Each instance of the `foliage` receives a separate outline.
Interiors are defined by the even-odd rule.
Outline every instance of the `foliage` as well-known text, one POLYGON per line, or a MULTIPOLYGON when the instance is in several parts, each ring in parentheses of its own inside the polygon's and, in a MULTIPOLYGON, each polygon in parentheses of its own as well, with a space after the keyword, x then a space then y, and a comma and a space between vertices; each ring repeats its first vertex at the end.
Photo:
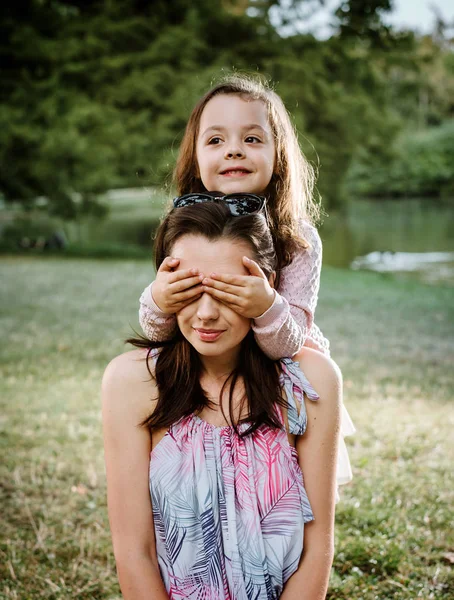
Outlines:
POLYGON ((36 245, 42 249, 46 241, 58 231, 58 224, 55 220, 45 215, 35 213, 32 217, 21 214, 12 222, 6 225, 1 232, 0 247, 3 250, 12 250, 29 248, 36 245))
POLYGON ((386 156, 394 135, 416 116, 430 123, 444 119, 452 110, 452 101, 448 100, 452 85, 444 86, 444 74, 452 71, 452 59, 442 40, 416 40, 412 34, 398 34, 382 24, 381 15, 390 8, 391 1, 342 0, 334 16, 338 28, 330 40, 321 40, 288 28, 307 12, 316 10, 322 0, 205 0, 195 3, 186 0, 145 2, 141 0, 90 2, 82 0, 24 0, 5 6, 0 21, 0 59, 5 68, 0 95, 0 189, 7 201, 45 196, 50 200, 50 211, 71 220, 100 210, 95 198, 106 189, 168 183, 178 145, 189 113, 198 96, 220 75, 231 70, 260 72, 276 81, 276 89, 286 101, 300 131, 303 148, 320 169, 319 187, 327 206, 343 202, 343 179, 352 160, 360 150, 386 156), (287 27, 288 38, 279 34, 287 27))
POLYGON ((351 168, 348 179, 349 186, 352 193, 362 196, 434 196, 439 195, 448 197, 453 195, 454 187, 454 119, 438 127, 434 127, 414 132, 406 131, 399 136, 393 148, 393 152, 387 160, 377 160, 378 157, 366 152, 361 153, 351 168))
POLYGON ((399 118, 404 120, 407 128, 421 130, 425 128, 442 124, 446 120, 454 117, 454 60, 452 50, 452 40, 439 39, 435 36, 424 36, 417 41, 414 47, 414 60, 405 63, 399 62, 390 64, 388 73, 390 86, 389 91, 391 103, 398 114, 399 118))
POLYGON ((386 87, 384 78, 378 70, 371 69, 367 62, 367 53, 357 47, 356 43, 334 37, 322 43, 309 36, 296 36, 282 41, 283 55, 267 64, 267 70, 273 79, 283 82, 279 90, 282 94, 301 134, 301 145, 319 171, 320 176, 318 186, 326 205, 333 207, 344 203, 343 180, 353 157, 360 147, 383 153, 387 152, 389 140, 394 136, 399 124, 386 101, 386 87))
MULTIPOLYGON (((80 599, 114 600, 120 598, 108 525, 100 416, 99 387, 103 370, 111 358, 124 350, 123 340, 137 327, 137 297, 153 276, 150 262, 58 260, 12 258, 0 260, 1 304, 0 396, 2 400, 0 431, 2 496, 0 558, 0 597, 6 600, 21 598, 57 600, 80 599)), ((452 464, 452 360, 454 333, 452 289, 397 282, 374 274, 324 269, 317 321, 332 343, 332 354, 343 370, 345 401, 359 431, 347 441, 354 471, 354 481, 342 490, 336 517, 336 554, 328 599, 333 600, 448 598, 454 595, 452 511, 454 486, 452 464)))
POLYGON ((375 47, 381 47, 393 39, 389 28, 384 26, 381 20, 381 13, 392 10, 393 0, 342 0, 335 13, 339 20, 340 35, 344 38, 353 37, 359 37, 363 39, 368 43, 375 47))
POLYGON ((47 255, 53 253, 66 256, 122 258, 150 257, 153 237, 169 199, 158 190, 117 190, 112 198, 104 195, 99 198, 99 206, 108 214, 102 220, 92 215, 79 215, 77 220, 70 222, 62 218, 50 217, 43 207, 23 212, 18 207, 14 210, 6 208, 1 212, 0 229, 0 253, 29 253, 38 254, 43 252, 47 255), (58 246, 56 236, 64 242, 58 246))

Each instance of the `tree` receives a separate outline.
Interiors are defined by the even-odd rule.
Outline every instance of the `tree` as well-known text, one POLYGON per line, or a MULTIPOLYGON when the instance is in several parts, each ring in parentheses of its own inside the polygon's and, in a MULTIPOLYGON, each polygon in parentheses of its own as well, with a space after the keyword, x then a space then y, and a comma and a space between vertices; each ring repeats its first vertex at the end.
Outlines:
POLYGON ((136 185, 161 182, 171 169, 169 150, 183 129, 191 103, 190 88, 195 98, 222 65, 236 63, 239 68, 250 67, 257 51, 264 57, 270 52, 267 41, 275 34, 271 27, 260 21, 260 32, 255 18, 222 10, 222 2, 202 1, 195 5, 188 0, 144 2, 138 0, 99 2, 42 2, 30 0, 8 8, 0 26, 2 41, 0 50, 3 61, 8 64, 9 76, 4 80, 1 95, 4 128, 0 134, 0 186, 7 199, 28 199, 43 195, 49 198, 53 210, 67 217, 75 216, 79 205, 75 200, 81 196, 84 208, 95 208, 94 196, 101 191, 116 185, 136 185))
POLYGON ((306 153, 320 168, 319 188, 328 206, 341 203, 343 183, 354 156, 367 151, 371 157, 389 157, 390 142, 408 120, 423 115, 422 123, 438 122, 453 109, 449 84, 444 92, 444 74, 453 68, 450 53, 430 38, 420 45, 411 33, 397 34, 382 23, 381 15, 391 7, 391 1, 361 2, 357 0, 343 0, 336 11, 338 26, 336 34, 326 41, 298 33, 296 26, 287 37, 280 36, 281 27, 323 4, 323 0, 215 0, 153 0, 20 0, 5 7, 0 22, 0 59, 3 72, 0 95, 0 189, 7 199, 32 199, 40 195, 49 198, 51 211, 69 218, 86 211, 97 211, 96 195, 115 186, 161 185, 167 181, 175 160, 175 152, 194 102, 220 74, 235 70, 257 71, 272 78, 294 118, 306 153))

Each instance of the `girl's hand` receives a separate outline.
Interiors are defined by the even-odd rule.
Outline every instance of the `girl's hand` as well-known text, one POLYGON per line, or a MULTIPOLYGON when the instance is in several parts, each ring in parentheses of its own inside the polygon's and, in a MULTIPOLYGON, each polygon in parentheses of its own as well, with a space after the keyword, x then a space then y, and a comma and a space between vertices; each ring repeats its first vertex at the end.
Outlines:
POLYGON ((247 257, 243 257, 243 263, 251 275, 244 276, 240 275, 227 275, 214 273, 202 280, 203 291, 208 293, 239 314, 247 318, 256 318, 260 316, 270 308, 274 300, 274 291, 260 267, 252 260, 247 257))
POLYGON ((174 314, 201 296, 203 292, 201 281, 205 276, 196 268, 189 269, 178 271, 174 271, 181 261, 178 258, 166 257, 162 263, 157 273, 152 289, 153 300, 160 310, 167 314, 174 314))

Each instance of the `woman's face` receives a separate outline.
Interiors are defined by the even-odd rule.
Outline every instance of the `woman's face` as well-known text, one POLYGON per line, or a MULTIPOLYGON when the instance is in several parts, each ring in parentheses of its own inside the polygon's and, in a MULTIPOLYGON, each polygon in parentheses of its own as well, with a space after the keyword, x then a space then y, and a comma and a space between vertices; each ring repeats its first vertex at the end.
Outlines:
MULTIPOLYGON (((233 366, 237 357, 241 343, 251 328, 251 320, 240 315, 205 292, 201 297, 178 312, 176 316, 178 325, 183 335, 202 357, 219 358, 223 364, 233 366)), ((251 247, 245 242, 223 239, 215 241, 211 241, 200 235, 185 235, 178 239, 171 250, 171 256, 181 259, 177 270, 197 267, 206 276, 210 276, 212 272, 240 275, 249 275, 242 261, 243 256, 255 259, 251 247)))
POLYGON ((240 96, 231 94, 222 94, 212 98, 206 105, 201 116, 196 148, 198 169, 201 180, 208 191, 219 191, 225 194, 242 192, 261 194, 265 191, 272 177, 275 159, 275 147, 273 134, 269 122, 265 104, 259 100, 244 99, 240 96))

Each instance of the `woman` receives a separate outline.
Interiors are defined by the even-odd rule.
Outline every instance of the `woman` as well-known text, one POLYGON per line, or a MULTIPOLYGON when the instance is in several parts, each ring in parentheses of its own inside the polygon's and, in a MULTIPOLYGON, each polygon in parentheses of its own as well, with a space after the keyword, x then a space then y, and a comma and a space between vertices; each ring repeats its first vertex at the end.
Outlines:
MULTIPOLYGON (((120 584, 125 600, 163 600, 168 598, 321 600, 325 598, 333 553, 336 460, 341 406, 341 376, 331 359, 306 347, 291 360, 272 361, 257 347, 250 321, 202 290, 202 294, 177 313, 177 331, 167 342, 131 341, 140 348, 115 358, 106 369, 103 381, 103 412, 109 517, 120 584)), ((168 255, 180 257, 173 276, 176 287, 190 268, 198 269, 200 279, 214 271, 246 276, 245 258, 257 267, 259 283, 271 294, 277 264, 272 239, 259 202, 246 194, 242 200, 210 202, 173 209, 159 228, 155 245, 157 269, 168 255)))

